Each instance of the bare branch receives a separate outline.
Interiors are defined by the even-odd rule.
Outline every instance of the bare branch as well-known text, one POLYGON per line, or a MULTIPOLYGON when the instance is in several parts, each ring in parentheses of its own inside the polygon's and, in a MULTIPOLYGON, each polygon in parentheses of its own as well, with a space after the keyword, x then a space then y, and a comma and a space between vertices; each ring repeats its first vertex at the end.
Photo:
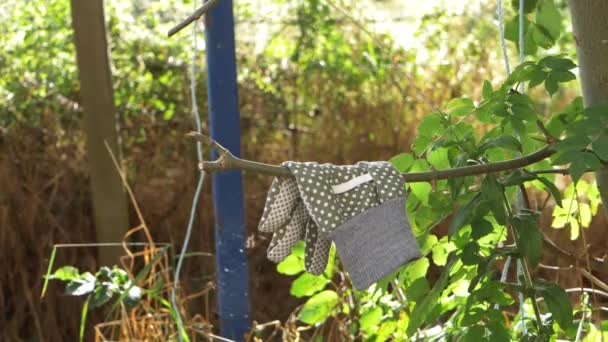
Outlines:
MULTIPOLYGON (((468 166, 444 170, 414 173, 403 173, 403 179, 407 182, 426 182, 475 175, 499 172, 511 170, 527 166, 548 158, 554 152, 549 144, 543 148, 531 154, 513 159, 499 162, 468 166)), ((221 157, 214 161, 203 161, 200 166, 202 170, 211 173, 236 169, 261 173, 277 176, 288 177, 292 176, 287 168, 280 166, 251 161, 235 157, 232 153, 211 138, 195 132, 188 133, 188 135, 218 151, 221 157)))
POLYGON ((199 18, 206 13, 215 5, 216 5, 219 0, 207 0, 203 5, 196 10, 186 18, 168 31, 168 38, 174 35, 199 18))

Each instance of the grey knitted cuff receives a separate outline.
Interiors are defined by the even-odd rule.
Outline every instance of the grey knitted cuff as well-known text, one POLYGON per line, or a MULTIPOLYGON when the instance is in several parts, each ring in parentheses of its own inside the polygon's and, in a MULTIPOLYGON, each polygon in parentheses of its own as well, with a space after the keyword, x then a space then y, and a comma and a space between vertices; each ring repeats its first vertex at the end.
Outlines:
POLYGON ((359 290, 365 289, 412 259, 420 258, 421 254, 416 240, 411 232, 411 228, 405 213, 405 198, 395 198, 362 213, 349 220, 332 232, 330 236, 336 245, 337 251, 346 270, 349 274, 355 288, 359 290))

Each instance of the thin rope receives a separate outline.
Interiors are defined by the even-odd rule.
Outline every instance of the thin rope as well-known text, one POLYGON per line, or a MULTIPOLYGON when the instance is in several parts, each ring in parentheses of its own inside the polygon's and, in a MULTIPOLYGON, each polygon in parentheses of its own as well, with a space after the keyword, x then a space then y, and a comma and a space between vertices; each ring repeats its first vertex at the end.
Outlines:
MULTIPOLYGON (((525 0, 519 0, 519 33, 519 54, 520 64, 524 63, 525 53, 524 28, 524 8, 525 0)), ((520 316, 520 318, 522 325, 522 330, 523 334, 527 334, 527 328, 525 324, 525 319, 526 313, 524 309, 525 298, 521 291, 518 296, 520 316)), ((518 283, 521 283, 520 279, 523 274, 523 267, 521 259, 517 259, 517 275, 518 283)), ((516 206, 519 210, 523 201, 522 189, 518 188, 516 195, 516 206)), ((521 82, 517 89, 524 93, 524 86, 521 82)), ((516 133, 517 138, 520 138, 518 133, 516 133)), ((519 152, 518 155, 522 155, 519 152)))
MULTIPOLYGON (((524 12, 524 8, 525 0, 520 0, 519 3, 519 54, 520 64, 524 63, 525 55, 525 45, 524 24, 524 18, 525 20, 524 12)), ((522 92, 526 91, 525 90, 523 83, 520 83, 521 91, 522 92)))
MULTIPOLYGON (((178 331, 177 335, 180 342, 183 342, 183 323, 180 311, 178 307, 176 298, 179 285, 179 279, 185 256, 190 240, 199 200, 205 177, 205 173, 201 170, 192 203, 189 220, 181 251, 179 255, 174 278, 174 284, 171 295, 171 301, 175 314, 178 331)), ((196 75, 197 71, 196 64, 198 53, 197 24, 193 24, 192 39, 192 44, 193 50, 191 64, 190 87, 192 110, 197 132, 202 133, 202 126, 199 113, 196 96, 196 90, 197 86, 196 79, 196 75)), ((203 156, 202 143, 197 142, 196 147, 198 160, 202 162, 203 156)), ((196 2, 193 2, 194 7, 196 8, 196 2)))
MULTIPOLYGON (((505 40, 504 35, 504 21, 502 7, 502 1, 498 0, 497 7, 497 11, 499 31, 500 40, 503 56, 505 66, 507 75, 510 75, 510 69, 505 40)), ((511 256, 509 255, 506 260, 501 273, 501 282, 505 282, 507 278, 511 263, 511 256)), ((495 304, 495 309, 499 308, 499 304, 495 304)), ((499 245, 503 245, 502 241, 499 245)))
POLYGON ((502 0, 498 0, 497 10, 499 30, 500 36, 500 42, 503 54, 503 57, 507 75, 511 74, 507 51, 505 39, 504 28, 504 24, 503 11, 502 0))
MULTIPOLYGON (((497 0, 497 12, 501 47, 507 76, 509 76, 511 72, 509 63, 507 47, 506 46, 504 28, 504 20, 502 0, 497 0)), ((525 58, 524 29, 524 0, 519 0, 519 30, 518 34, 519 40, 519 57, 520 63, 523 63, 525 58)), ((524 303, 525 299, 521 292, 518 299, 520 306, 520 317, 522 325, 522 332, 526 334, 524 303)), ((501 282, 506 281, 511 263, 511 256, 508 256, 505 262, 501 275, 501 282)), ((520 276, 523 271, 521 262, 518 258, 516 265, 517 282, 520 283, 520 276)), ((522 197, 521 190, 518 189, 516 200, 516 207, 520 208, 522 197)), ((523 92, 523 85, 520 85, 523 92)))
MULTIPOLYGON (((527 334, 527 328, 525 323, 526 317, 526 313, 524 307, 525 298, 522 292, 520 292, 518 296, 519 305, 520 319, 521 324, 522 328, 522 332, 524 335, 527 334)), ((523 275, 523 268, 522 264, 521 259, 517 259, 516 269, 517 279, 518 284, 521 284, 521 280, 520 280, 523 275)), ((541 322, 537 323, 541 324, 541 322)))
MULTIPOLYGON (((511 73, 508 56, 505 39, 504 28, 504 20, 502 0, 498 0, 497 10, 500 40, 507 77, 511 73)), ((518 41, 519 45, 519 59, 520 63, 523 63, 525 58, 524 23, 524 5, 525 0, 520 0, 518 9, 519 15, 518 41)), ((524 304, 525 300, 522 292, 518 295, 520 318, 523 334, 527 334, 527 329, 525 325, 525 315, 524 304)), ((507 277, 511 262, 511 257, 508 256, 501 274, 501 281, 505 281, 507 277)), ((520 277, 523 272, 521 261, 522 260, 518 259, 516 265, 517 283, 521 284, 520 277)), ((520 209, 522 200, 522 194, 520 189, 518 189, 516 197, 516 207, 520 209)), ((520 84, 521 90, 523 93, 524 89, 523 84, 520 84)))

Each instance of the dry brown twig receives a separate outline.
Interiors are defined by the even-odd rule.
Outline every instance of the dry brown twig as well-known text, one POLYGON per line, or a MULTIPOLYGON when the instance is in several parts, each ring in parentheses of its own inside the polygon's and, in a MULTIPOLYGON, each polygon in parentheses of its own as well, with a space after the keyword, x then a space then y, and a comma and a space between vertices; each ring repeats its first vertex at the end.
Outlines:
POLYGON ((217 4, 219 0, 207 0, 204 4, 183 20, 168 31, 168 38, 174 35, 202 16, 206 14, 211 8, 217 4))

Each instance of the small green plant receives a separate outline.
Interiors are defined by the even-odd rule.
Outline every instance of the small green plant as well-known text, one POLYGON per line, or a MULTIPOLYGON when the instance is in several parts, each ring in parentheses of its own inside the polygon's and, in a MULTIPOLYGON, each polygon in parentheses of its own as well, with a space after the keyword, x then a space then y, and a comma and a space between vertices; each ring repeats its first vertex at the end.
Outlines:
POLYGON ((117 300, 117 303, 122 303, 128 308, 132 307, 142 299, 142 289, 134 284, 129 277, 126 271, 115 266, 111 268, 103 266, 94 274, 87 272, 80 273, 78 269, 72 266, 63 266, 55 271, 52 275, 47 276, 45 280, 58 280, 66 283, 65 290, 66 294, 72 296, 86 296, 81 313, 80 332, 80 338, 83 339, 84 335, 84 329, 88 311, 101 306, 109 302, 113 298, 117 300))
POLYGON ((161 296, 161 292, 165 290, 166 280, 155 268, 161 267, 159 263, 161 258, 166 257, 169 245, 164 243, 162 247, 155 248, 142 252, 150 258, 137 274, 133 277, 124 269, 116 266, 112 267, 102 266, 94 274, 88 271, 80 272, 75 266, 67 265, 59 268, 52 272, 58 247, 75 247, 75 245, 55 245, 52 251, 47 272, 42 290, 41 297, 45 295, 50 280, 65 282, 65 293, 70 296, 85 297, 80 317, 80 328, 79 332, 80 340, 84 340, 85 328, 88 312, 94 309, 102 307, 106 304, 113 303, 108 312, 108 319, 122 307, 128 311, 135 309, 141 304, 145 307, 144 311, 155 310, 156 306, 149 304, 150 300, 160 303, 160 306, 168 311, 173 320, 175 316, 175 310, 168 301, 161 296), (150 284, 151 288, 145 289, 138 285, 143 283, 150 284))

